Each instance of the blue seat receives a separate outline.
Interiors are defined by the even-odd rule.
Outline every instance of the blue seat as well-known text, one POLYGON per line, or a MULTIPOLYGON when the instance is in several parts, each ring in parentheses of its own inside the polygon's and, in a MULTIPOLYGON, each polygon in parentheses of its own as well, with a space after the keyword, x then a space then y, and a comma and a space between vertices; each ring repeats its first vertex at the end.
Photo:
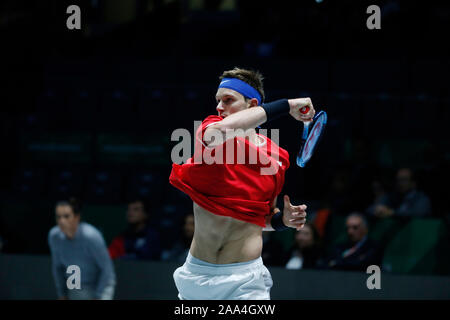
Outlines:
POLYGON ((162 129, 166 130, 168 125, 172 124, 173 118, 177 116, 175 100, 176 92, 170 88, 164 87, 147 87, 142 89, 139 94, 138 109, 137 108, 139 128, 142 130, 150 132, 162 129))
POLYGON ((49 194, 52 199, 56 200, 63 199, 67 199, 72 196, 78 197, 81 195, 84 181, 83 170, 70 169, 57 169, 53 170, 50 176, 50 187, 49 194))
POLYGON ((100 108, 102 112, 109 112, 118 110, 119 111, 130 111, 133 105, 134 101, 134 95, 132 90, 125 89, 121 88, 116 88, 114 89, 110 89, 103 92, 101 100, 101 106, 100 108))
POLYGON ((103 92, 100 104, 100 109, 96 123, 96 127, 101 130, 113 131, 118 130, 131 130, 137 126, 138 116, 135 109, 135 105, 137 101, 136 94, 133 90, 121 89, 110 89, 103 92))
POLYGON ((49 87, 42 91, 37 98, 36 103, 36 118, 42 119, 45 123, 45 128, 48 130, 65 130, 71 128, 72 120, 68 113, 68 108, 67 104, 66 93, 64 89, 60 88, 53 88, 49 87))
POLYGON ((156 204, 161 202, 161 199, 163 195, 163 188, 161 188, 161 184, 163 180, 163 178, 158 172, 146 170, 147 171, 140 171, 129 174, 127 180, 126 196, 128 200, 137 197, 151 199, 152 203, 156 204))
POLYGON ((60 88, 48 87, 41 92, 38 96, 36 102, 36 111, 41 112, 56 112, 66 107, 66 99, 64 90, 60 88))
POLYGON ((77 130, 94 130, 96 126, 100 103, 100 98, 98 92, 95 88, 77 88, 69 91, 67 97, 68 113, 72 121, 72 127, 77 130))
POLYGON ((45 196, 47 189, 46 180, 47 176, 47 172, 45 169, 37 168, 19 168, 13 177, 13 190, 16 195, 20 198, 27 199, 39 199, 45 196))
POLYGON ((84 198, 91 203, 120 203, 122 199, 122 184, 121 186, 122 178, 119 173, 106 170, 93 170, 88 173, 87 182, 87 186, 85 190, 84 198))

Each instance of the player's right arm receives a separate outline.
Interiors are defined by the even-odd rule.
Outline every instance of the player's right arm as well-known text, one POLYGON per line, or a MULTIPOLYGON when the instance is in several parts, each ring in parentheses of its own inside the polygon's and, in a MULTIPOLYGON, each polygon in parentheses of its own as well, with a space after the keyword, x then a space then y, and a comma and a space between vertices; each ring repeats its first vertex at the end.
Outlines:
POLYGON ((204 143, 210 146, 216 146, 222 144, 226 139, 230 139, 239 136, 244 135, 247 130, 256 128, 258 126, 266 122, 267 119, 265 110, 260 106, 253 107, 231 114, 222 120, 208 127, 205 132, 203 139, 204 143), (238 131, 237 129, 242 129, 238 131))
MULTIPOLYGON (((239 136, 246 136, 245 132, 250 129, 253 129, 268 121, 267 108, 270 108, 270 103, 265 105, 265 107, 259 106, 253 107, 231 114, 221 121, 209 126, 206 130, 203 139, 204 143, 209 146, 216 146, 222 144, 226 139, 230 139, 239 136), (237 129, 242 129, 238 131, 237 129)), ((291 99, 287 100, 289 106, 289 110, 284 110, 287 112, 298 121, 311 121, 314 116, 315 111, 310 98, 300 98, 296 99, 291 99), (299 111, 304 107, 308 107, 309 111, 304 114, 299 111)))

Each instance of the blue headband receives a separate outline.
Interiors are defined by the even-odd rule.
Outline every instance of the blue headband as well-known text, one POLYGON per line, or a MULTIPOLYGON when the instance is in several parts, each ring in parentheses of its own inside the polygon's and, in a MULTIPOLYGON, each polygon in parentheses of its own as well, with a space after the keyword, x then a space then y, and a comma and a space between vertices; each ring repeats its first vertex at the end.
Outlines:
POLYGON ((258 105, 260 105, 262 101, 261 100, 261 96, 257 90, 256 89, 245 82, 236 78, 223 78, 223 79, 219 85, 219 88, 226 88, 234 90, 242 94, 244 97, 249 98, 256 98, 258 101, 258 105))

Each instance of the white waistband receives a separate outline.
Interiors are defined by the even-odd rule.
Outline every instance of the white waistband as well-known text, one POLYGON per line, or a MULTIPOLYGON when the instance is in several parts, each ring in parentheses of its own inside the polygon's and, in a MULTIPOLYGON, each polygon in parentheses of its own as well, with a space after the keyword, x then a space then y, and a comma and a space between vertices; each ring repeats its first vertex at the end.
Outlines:
POLYGON ((234 263, 228 264, 215 264, 204 261, 194 257, 189 252, 186 261, 184 265, 188 270, 193 272, 211 275, 225 275, 234 274, 247 271, 255 270, 263 265, 263 261, 261 257, 256 259, 245 262, 234 263))

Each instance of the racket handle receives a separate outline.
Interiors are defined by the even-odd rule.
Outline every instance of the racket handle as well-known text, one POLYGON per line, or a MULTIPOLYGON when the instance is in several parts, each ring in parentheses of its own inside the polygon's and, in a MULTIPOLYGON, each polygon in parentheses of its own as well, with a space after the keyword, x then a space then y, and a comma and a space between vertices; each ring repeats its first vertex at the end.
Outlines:
POLYGON ((300 111, 302 114, 306 114, 310 111, 310 107, 308 106, 304 106, 306 107, 302 107, 300 110, 300 111))

